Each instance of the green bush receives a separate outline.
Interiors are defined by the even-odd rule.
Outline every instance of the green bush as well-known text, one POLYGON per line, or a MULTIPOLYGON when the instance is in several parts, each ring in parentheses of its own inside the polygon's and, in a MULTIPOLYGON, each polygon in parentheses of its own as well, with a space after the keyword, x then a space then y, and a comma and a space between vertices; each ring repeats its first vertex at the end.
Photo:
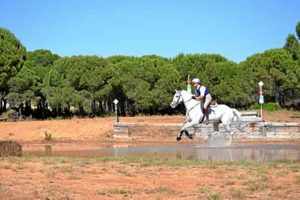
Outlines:
MULTIPOLYGON (((280 105, 279 107, 276 103, 272 102, 267 103, 263 104, 263 110, 272 111, 274 111, 280 109, 280 105)), ((256 103, 252 105, 251 104, 250 109, 260 109, 260 104, 258 103, 256 103)))
POLYGON ((269 111, 274 111, 280 109, 280 105, 279 107, 276 103, 273 102, 268 103, 264 104, 263 105, 263 109, 269 111))
POLYGON ((260 109, 260 104, 258 103, 254 103, 256 104, 252 104, 250 107, 250 109, 260 109))

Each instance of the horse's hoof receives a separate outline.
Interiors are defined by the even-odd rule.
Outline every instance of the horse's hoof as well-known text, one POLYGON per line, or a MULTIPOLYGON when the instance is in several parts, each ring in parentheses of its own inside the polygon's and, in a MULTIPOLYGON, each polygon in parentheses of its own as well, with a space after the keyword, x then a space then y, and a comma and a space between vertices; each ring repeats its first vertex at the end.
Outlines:
POLYGON ((193 139, 193 136, 191 135, 187 135, 189 139, 193 139))
POLYGON ((177 137, 176 140, 179 141, 181 140, 181 137, 177 137))
POLYGON ((230 139, 224 144, 227 146, 231 146, 232 142, 232 138, 228 138, 230 139))
POLYGON ((203 140, 203 141, 207 141, 209 137, 208 135, 204 137, 203 140))

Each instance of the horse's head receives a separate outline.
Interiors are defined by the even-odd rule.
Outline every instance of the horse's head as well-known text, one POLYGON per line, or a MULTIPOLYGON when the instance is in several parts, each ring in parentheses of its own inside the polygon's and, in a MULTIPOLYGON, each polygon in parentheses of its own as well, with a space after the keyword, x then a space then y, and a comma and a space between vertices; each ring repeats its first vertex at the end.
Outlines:
POLYGON ((189 92, 185 90, 175 90, 175 95, 174 93, 173 99, 170 105, 172 108, 176 108, 178 105, 179 104, 182 102, 186 103, 191 101, 196 101, 192 99, 192 94, 189 92))
POLYGON ((178 105, 179 104, 183 101, 183 98, 181 94, 181 91, 179 91, 175 90, 175 95, 174 93, 173 99, 170 105, 172 108, 176 108, 178 105))

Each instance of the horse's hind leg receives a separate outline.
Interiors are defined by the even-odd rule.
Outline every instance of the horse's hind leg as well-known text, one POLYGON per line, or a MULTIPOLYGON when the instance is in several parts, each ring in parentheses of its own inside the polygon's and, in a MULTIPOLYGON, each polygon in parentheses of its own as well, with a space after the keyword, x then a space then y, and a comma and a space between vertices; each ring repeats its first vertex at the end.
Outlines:
POLYGON ((193 139, 193 135, 188 133, 188 131, 186 130, 184 130, 185 134, 189 139, 193 139))
POLYGON ((224 127, 227 132, 228 133, 229 133, 230 144, 232 142, 233 136, 233 132, 230 126, 230 124, 224 124, 224 127))
POLYGON ((214 132, 219 132, 219 124, 221 123, 217 122, 214 122, 216 123, 213 123, 214 132))
POLYGON ((214 132, 212 133, 208 133, 208 135, 204 137, 204 141, 207 141, 208 139, 208 138, 212 137, 218 133, 219 131, 219 126, 220 122, 214 122, 213 125, 214 132))
POLYGON ((230 126, 230 124, 224 124, 224 127, 228 134, 229 133, 232 137, 233 133, 233 132, 230 126))
POLYGON ((188 138, 193 139, 193 136, 191 134, 190 135, 186 129, 193 126, 197 124, 199 122, 190 121, 188 121, 184 124, 183 125, 179 133, 178 134, 176 139, 178 140, 176 141, 180 141, 183 133, 185 133, 188 138))

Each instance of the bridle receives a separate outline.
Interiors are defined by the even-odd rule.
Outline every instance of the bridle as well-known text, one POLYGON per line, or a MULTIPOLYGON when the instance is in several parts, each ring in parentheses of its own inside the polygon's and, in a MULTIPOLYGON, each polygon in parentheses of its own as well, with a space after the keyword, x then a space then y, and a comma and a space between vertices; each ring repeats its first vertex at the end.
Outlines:
MULTIPOLYGON (((176 107, 179 103, 179 100, 181 96, 182 98, 181 91, 179 91, 179 98, 178 96, 176 103, 176 107)), ((177 92, 176 91, 176 93, 177 93, 177 92)), ((174 101, 173 100, 173 102, 174 102, 174 101)))
MULTIPOLYGON (((185 101, 184 100, 183 95, 182 97, 181 91, 177 91, 175 92, 179 94, 179 95, 177 99, 177 101, 172 101, 172 103, 170 104, 172 104, 176 103, 176 107, 179 103, 180 96, 183 100, 183 104, 184 103, 186 107, 186 103, 192 100, 193 98, 192 97, 189 99, 185 101)), ((195 108, 196 106, 200 104, 200 102, 197 102, 195 105, 190 108, 186 110, 186 113, 189 117, 189 112, 195 108)))
MULTIPOLYGON (((180 104, 179 103, 180 96, 183 100, 185 99, 183 97, 180 90, 179 92, 179 97, 177 98, 176 105, 180 104)), ((185 101, 182 102, 184 103, 184 104, 188 102, 193 99, 192 96, 191 98, 185 101)))

